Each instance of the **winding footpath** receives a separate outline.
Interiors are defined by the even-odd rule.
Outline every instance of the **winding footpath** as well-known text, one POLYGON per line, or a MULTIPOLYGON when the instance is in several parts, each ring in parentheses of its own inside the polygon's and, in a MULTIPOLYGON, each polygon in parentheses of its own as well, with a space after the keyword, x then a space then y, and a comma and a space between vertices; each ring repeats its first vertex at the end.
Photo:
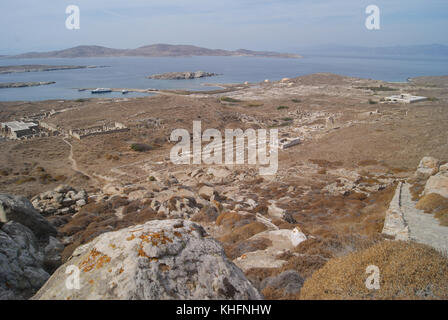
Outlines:
POLYGON ((73 147, 71 143, 65 138, 61 139, 67 144, 70 146, 70 152, 68 158, 68 159, 72 164, 72 170, 85 176, 86 176, 97 183, 98 181, 97 179, 88 174, 88 173, 81 170, 79 168, 76 161, 73 157, 73 147))

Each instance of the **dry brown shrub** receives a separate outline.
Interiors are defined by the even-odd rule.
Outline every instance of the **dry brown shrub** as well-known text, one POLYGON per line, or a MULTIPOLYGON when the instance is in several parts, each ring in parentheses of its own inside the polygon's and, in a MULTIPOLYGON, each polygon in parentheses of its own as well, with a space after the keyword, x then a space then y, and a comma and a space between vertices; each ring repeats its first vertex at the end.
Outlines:
POLYGON ((144 208, 144 206, 141 202, 140 200, 135 200, 124 206, 122 212, 124 215, 128 215, 130 213, 134 213, 139 211, 144 208))
POLYGON ((217 217, 216 221, 216 225, 219 226, 223 225, 228 225, 232 226, 237 222, 243 219, 245 217, 244 216, 235 212, 224 212, 217 217))
POLYGON ((324 267, 315 272, 311 277, 306 280, 300 294, 300 299, 448 299, 448 259, 432 248, 425 245, 409 242, 383 241, 363 251, 352 253, 344 257, 332 259, 326 263, 324 267), (366 288, 365 282, 368 276, 366 269, 370 264, 378 267, 380 271, 380 290, 370 290, 366 288))
POLYGON ((344 164, 340 161, 334 161, 334 162, 326 160, 320 159, 309 159, 310 162, 317 165, 322 168, 327 168, 334 169, 343 165, 344 164))
POLYGON ((318 170, 317 173, 320 174, 325 175, 327 172, 328 171, 324 168, 322 168, 318 170))
POLYGON ((300 293, 296 294, 288 294, 283 291, 285 290, 279 289, 275 289, 271 287, 265 287, 261 292, 266 300, 298 300, 300 297, 300 293))
POLYGON ((374 160, 363 160, 358 163, 358 166, 370 166, 377 165, 378 163, 378 161, 374 160))
POLYGON ((426 213, 434 213, 441 210, 446 209, 448 209, 448 199, 438 194, 434 193, 429 193, 431 194, 425 195, 420 199, 416 205, 416 209, 422 210, 426 213))
POLYGON ((435 218, 439 219, 440 225, 444 226, 448 226, 448 209, 444 209, 437 212, 436 211, 435 218))
POLYGON ((426 195, 421 198, 416 205, 416 208, 422 210, 426 213, 431 213, 435 214, 434 217, 438 219, 441 225, 446 226, 448 225, 448 199, 440 195, 435 193, 430 194, 426 195))
POLYGON ((252 222, 236 228, 232 230, 232 231, 221 237, 217 239, 226 244, 234 244, 240 241, 246 240, 254 235, 266 230, 267 228, 263 223, 257 222, 252 222))
POLYGON ((126 197, 116 196, 112 198, 108 201, 111 203, 111 207, 115 209, 123 206, 127 206, 130 202, 129 201, 126 197))
POLYGON ((269 239, 263 238, 259 239, 245 241, 241 241, 235 244, 225 246, 225 252, 228 258, 232 259, 232 260, 246 253, 255 251, 260 250, 264 250, 272 245, 272 243, 269 239))
POLYGON ((266 215, 268 212, 268 206, 265 204, 261 204, 261 203, 259 204, 252 210, 249 212, 255 213, 259 213, 263 215, 266 215))
POLYGON ((361 201, 367 199, 367 195, 363 193, 357 192, 350 192, 350 194, 346 197, 349 199, 355 200, 359 200, 361 201))
POLYGON ((408 172, 411 170, 407 168, 392 167, 390 168, 389 169, 389 173, 396 174, 398 174, 408 172))
POLYGON ((302 255, 304 256, 297 257, 295 256, 288 260, 288 261, 281 269, 281 271, 292 270, 296 270, 302 277, 307 278, 311 276, 315 271, 323 267, 327 261, 327 259, 319 255, 302 255))
POLYGON ((217 219, 218 215, 218 210, 213 206, 206 206, 201 209, 198 213, 194 214, 191 218, 192 221, 199 222, 204 222, 209 223, 213 222, 217 219))
POLYGON ((414 201, 419 201, 420 197, 420 196, 424 190, 427 180, 428 179, 423 179, 420 177, 413 177, 413 178, 409 180, 409 182, 411 185, 410 190, 413 202, 414 201))

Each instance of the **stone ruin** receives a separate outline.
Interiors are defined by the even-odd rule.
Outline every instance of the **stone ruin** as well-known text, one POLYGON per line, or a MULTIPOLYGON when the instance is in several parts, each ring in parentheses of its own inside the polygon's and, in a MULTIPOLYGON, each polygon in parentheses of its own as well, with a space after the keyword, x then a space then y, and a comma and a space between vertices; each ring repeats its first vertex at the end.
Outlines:
POLYGON ((115 124, 105 124, 91 127, 82 129, 73 129, 69 130, 69 134, 73 137, 80 140, 86 137, 104 134, 105 134, 128 131, 129 130, 124 124, 117 122, 113 123, 115 124))

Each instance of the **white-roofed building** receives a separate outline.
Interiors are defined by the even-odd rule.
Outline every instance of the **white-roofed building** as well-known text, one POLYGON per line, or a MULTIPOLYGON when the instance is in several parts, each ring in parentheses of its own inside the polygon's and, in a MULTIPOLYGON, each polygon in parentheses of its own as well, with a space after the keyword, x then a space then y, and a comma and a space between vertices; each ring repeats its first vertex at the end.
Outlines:
POLYGON ((22 137, 32 135, 38 132, 39 130, 38 124, 32 122, 14 121, 9 122, 0 123, 0 129, 1 135, 11 139, 18 139, 22 137))
POLYGON ((399 95, 395 95, 388 97, 385 98, 386 103, 387 102, 404 103, 412 103, 417 102, 424 101, 428 99, 427 97, 419 96, 414 96, 410 94, 401 94, 399 95))

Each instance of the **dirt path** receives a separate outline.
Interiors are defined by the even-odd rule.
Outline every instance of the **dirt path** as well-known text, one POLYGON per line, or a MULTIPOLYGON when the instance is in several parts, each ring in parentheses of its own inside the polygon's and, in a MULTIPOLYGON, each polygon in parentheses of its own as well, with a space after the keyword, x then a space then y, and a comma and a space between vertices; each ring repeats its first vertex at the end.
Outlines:
POLYGON ((412 201, 412 197, 410 191, 410 185, 406 183, 403 185, 400 202, 401 202, 401 208, 405 221, 409 228, 410 236, 411 240, 429 245, 444 253, 448 253, 448 227, 442 226, 440 225, 438 220, 431 214, 427 214, 422 211, 415 208, 416 202, 412 201))
POLYGON ((90 175, 88 173, 81 170, 79 168, 76 161, 73 157, 73 147, 71 143, 64 138, 62 140, 67 144, 70 146, 70 152, 68 158, 68 159, 72 164, 72 170, 81 174, 88 177, 89 178, 97 184, 98 182, 98 180, 90 175))

